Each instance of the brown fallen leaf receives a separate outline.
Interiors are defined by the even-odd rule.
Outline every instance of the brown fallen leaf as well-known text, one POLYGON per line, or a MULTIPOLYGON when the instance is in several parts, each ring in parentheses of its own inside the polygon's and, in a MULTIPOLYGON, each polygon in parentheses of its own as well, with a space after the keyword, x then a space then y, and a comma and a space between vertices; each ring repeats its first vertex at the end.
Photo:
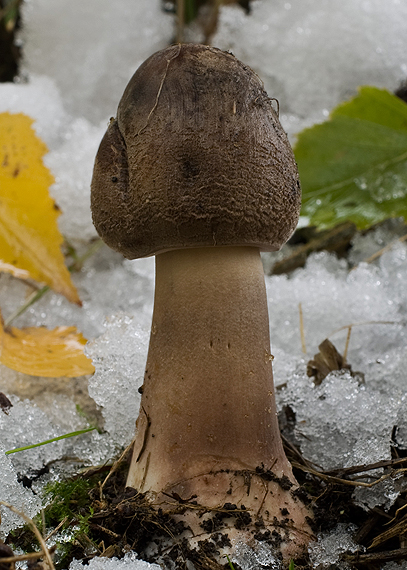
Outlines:
POLYGON ((315 385, 319 385, 322 381, 331 371, 345 369, 350 370, 350 365, 346 364, 341 354, 337 350, 331 341, 325 339, 318 347, 320 352, 313 356, 315 357, 309 361, 307 365, 307 374, 309 377, 313 377, 315 385))
POLYGON ((94 373, 94 367, 91 360, 85 356, 83 348, 87 341, 80 332, 73 326, 63 326, 50 330, 43 327, 29 327, 21 329, 13 327, 5 327, 1 318, 0 329, 0 363, 14 370, 30 375, 48 377, 75 377, 94 373))
POLYGON ((79 297, 68 270, 65 265, 61 247, 63 240, 57 225, 57 218, 61 212, 47 191, 55 179, 45 166, 42 159, 48 148, 36 135, 32 127, 33 119, 23 114, 0 113, 0 271, 8 272, 22 279, 30 278, 48 285, 55 291, 62 294, 72 302, 81 304, 79 297))

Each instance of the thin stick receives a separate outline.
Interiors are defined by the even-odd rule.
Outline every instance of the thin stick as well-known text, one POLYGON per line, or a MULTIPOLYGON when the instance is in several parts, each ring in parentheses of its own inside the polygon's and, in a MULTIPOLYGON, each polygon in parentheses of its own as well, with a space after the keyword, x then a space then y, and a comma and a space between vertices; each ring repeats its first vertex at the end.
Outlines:
POLYGON ((103 489, 105 485, 110 477, 118 468, 126 455, 134 444, 135 439, 136 435, 134 437, 130 443, 122 453, 119 458, 115 461, 110 470, 108 474, 101 485, 100 486, 100 490, 101 498, 102 500, 102 495, 103 489))
POLYGON ((305 354, 307 353, 306 346, 304 328, 304 321, 303 316, 302 305, 303 304, 299 303, 299 312, 300 328, 301 344, 302 348, 302 352, 305 354))
POLYGON ((87 250, 82 255, 78 257, 68 266, 68 270, 72 273, 80 271, 85 261, 96 253, 104 244, 103 239, 98 239, 93 242, 87 250))
POLYGON ((363 321, 365 322, 360 322, 352 323, 348 324, 331 331, 327 337, 328 338, 339 332, 343 330, 349 329, 349 327, 355 327, 369 325, 378 325, 376 324, 385 325, 395 325, 406 326, 407 322, 403 321, 363 321))
POLYGON ((68 516, 66 516, 57 526, 57 527, 52 530, 45 538, 45 541, 48 541, 52 536, 58 532, 58 531, 64 524, 68 519, 68 516))
POLYGON ((348 327, 348 331, 346 339, 345 346, 343 354, 343 364, 346 364, 347 359, 347 355, 349 346, 352 328, 352 324, 348 327))
POLYGON ((383 525, 386 526, 387 526, 391 524, 396 521, 397 518, 401 511, 403 511, 406 507, 407 509, 407 503, 398 509, 397 510, 393 518, 388 522, 383 525))
POLYGON ((407 458, 397 458, 399 459, 383 460, 369 464, 358 465, 346 468, 341 468, 327 471, 323 471, 325 475, 341 476, 346 475, 351 475, 388 467, 393 467, 400 464, 407 463, 407 458))
MULTIPOLYGON (((384 254, 386 252, 392 249, 395 244, 399 242, 403 242, 407 240, 407 233, 399 238, 396 239, 392 241, 384 247, 362 261, 362 262, 369 263, 373 261, 384 254)), ((353 270, 358 266, 356 266, 351 269, 353 270)))
POLYGON ((45 541, 46 539, 46 529, 45 516, 45 512, 43 507, 41 510, 42 532, 42 534, 45 541))
POLYGON ((358 487, 363 487, 370 488, 389 478, 401 473, 407 472, 407 469, 400 469, 382 476, 370 483, 359 481, 343 479, 338 477, 330 476, 303 465, 299 464, 295 462, 291 462, 293 466, 303 471, 311 474, 323 480, 334 483, 351 486, 358 487))
POLYGON ((19 561, 23 561, 28 560, 35 559, 43 557, 45 553, 41 550, 41 551, 18 555, 7 557, 1 557, 0 560, 1 564, 11 563, 19 561))
POLYGON ((185 22, 185 7, 184 0, 177 0, 177 43, 182 43, 183 39, 183 33, 185 22))
POLYGON ((49 566, 50 570, 55 570, 50 553, 41 534, 39 530, 31 518, 26 515, 11 505, 5 502, 0 500, 0 505, 4 506, 22 518, 32 529, 39 542, 49 566))

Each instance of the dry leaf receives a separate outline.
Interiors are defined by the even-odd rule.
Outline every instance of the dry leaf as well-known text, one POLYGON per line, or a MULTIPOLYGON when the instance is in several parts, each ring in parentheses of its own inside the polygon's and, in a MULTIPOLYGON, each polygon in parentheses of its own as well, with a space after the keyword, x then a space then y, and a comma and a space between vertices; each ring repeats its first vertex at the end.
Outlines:
POLYGON ((12 327, 4 327, 1 319, 0 330, 0 363, 14 370, 30 375, 48 377, 75 377, 94 373, 94 368, 91 360, 85 356, 83 348, 87 341, 80 332, 74 327, 61 326, 51 330, 41 327, 30 327, 19 329, 12 327))
POLYGON ((338 370, 347 370, 351 376, 357 380, 359 384, 364 384, 364 374, 361 372, 353 371, 351 365, 347 363, 344 358, 329 339, 325 339, 318 347, 320 352, 314 355, 314 358, 309 361, 307 365, 307 373, 308 377, 312 377, 315 385, 320 385, 325 378, 330 372, 338 370))
POLYGON ((326 339, 318 346, 320 352, 314 356, 314 358, 309 361, 307 365, 307 375, 314 378, 315 385, 320 385, 322 381, 331 371, 345 369, 350 369, 349 365, 345 363, 341 354, 337 350, 330 340, 326 339))
POLYGON ((55 180, 43 163, 42 158, 47 151, 47 147, 35 134, 31 126, 33 121, 30 117, 20 114, 1 113, 0 118, 0 271, 6 271, 20 278, 30 278, 50 286, 53 290, 66 296, 71 302, 80 303, 77 291, 71 280, 70 274, 64 263, 64 258, 60 248, 63 240, 57 225, 57 218, 60 213, 58 207, 49 195, 48 188, 55 180))

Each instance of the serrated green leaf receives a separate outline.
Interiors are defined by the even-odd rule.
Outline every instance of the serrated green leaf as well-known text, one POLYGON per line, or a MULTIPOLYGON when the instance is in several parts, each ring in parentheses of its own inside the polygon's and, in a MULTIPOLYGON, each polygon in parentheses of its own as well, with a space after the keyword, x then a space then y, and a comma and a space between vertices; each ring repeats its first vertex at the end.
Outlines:
POLYGON ((303 193, 303 203, 302 214, 310 218, 310 223, 321 228, 328 228, 344 221, 353 221, 360 230, 388 218, 402 216, 407 220, 407 104, 387 91, 372 87, 361 87, 356 97, 334 109, 328 121, 300 132, 294 151, 298 165, 303 193))

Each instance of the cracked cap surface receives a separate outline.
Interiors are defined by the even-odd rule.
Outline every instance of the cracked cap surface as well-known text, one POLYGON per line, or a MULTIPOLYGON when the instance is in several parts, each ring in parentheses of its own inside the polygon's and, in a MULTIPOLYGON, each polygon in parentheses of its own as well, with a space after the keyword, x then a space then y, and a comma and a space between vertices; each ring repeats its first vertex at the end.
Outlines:
POLYGON ((117 119, 112 120, 98 150, 93 174, 91 200, 93 220, 97 231, 108 245, 130 259, 147 256, 174 249, 213 246, 254 246, 266 251, 278 250, 292 234, 298 221, 301 194, 297 168, 291 147, 261 81, 255 73, 229 53, 204 45, 184 44, 169 47, 154 54, 138 68, 126 88, 118 108, 117 119))

